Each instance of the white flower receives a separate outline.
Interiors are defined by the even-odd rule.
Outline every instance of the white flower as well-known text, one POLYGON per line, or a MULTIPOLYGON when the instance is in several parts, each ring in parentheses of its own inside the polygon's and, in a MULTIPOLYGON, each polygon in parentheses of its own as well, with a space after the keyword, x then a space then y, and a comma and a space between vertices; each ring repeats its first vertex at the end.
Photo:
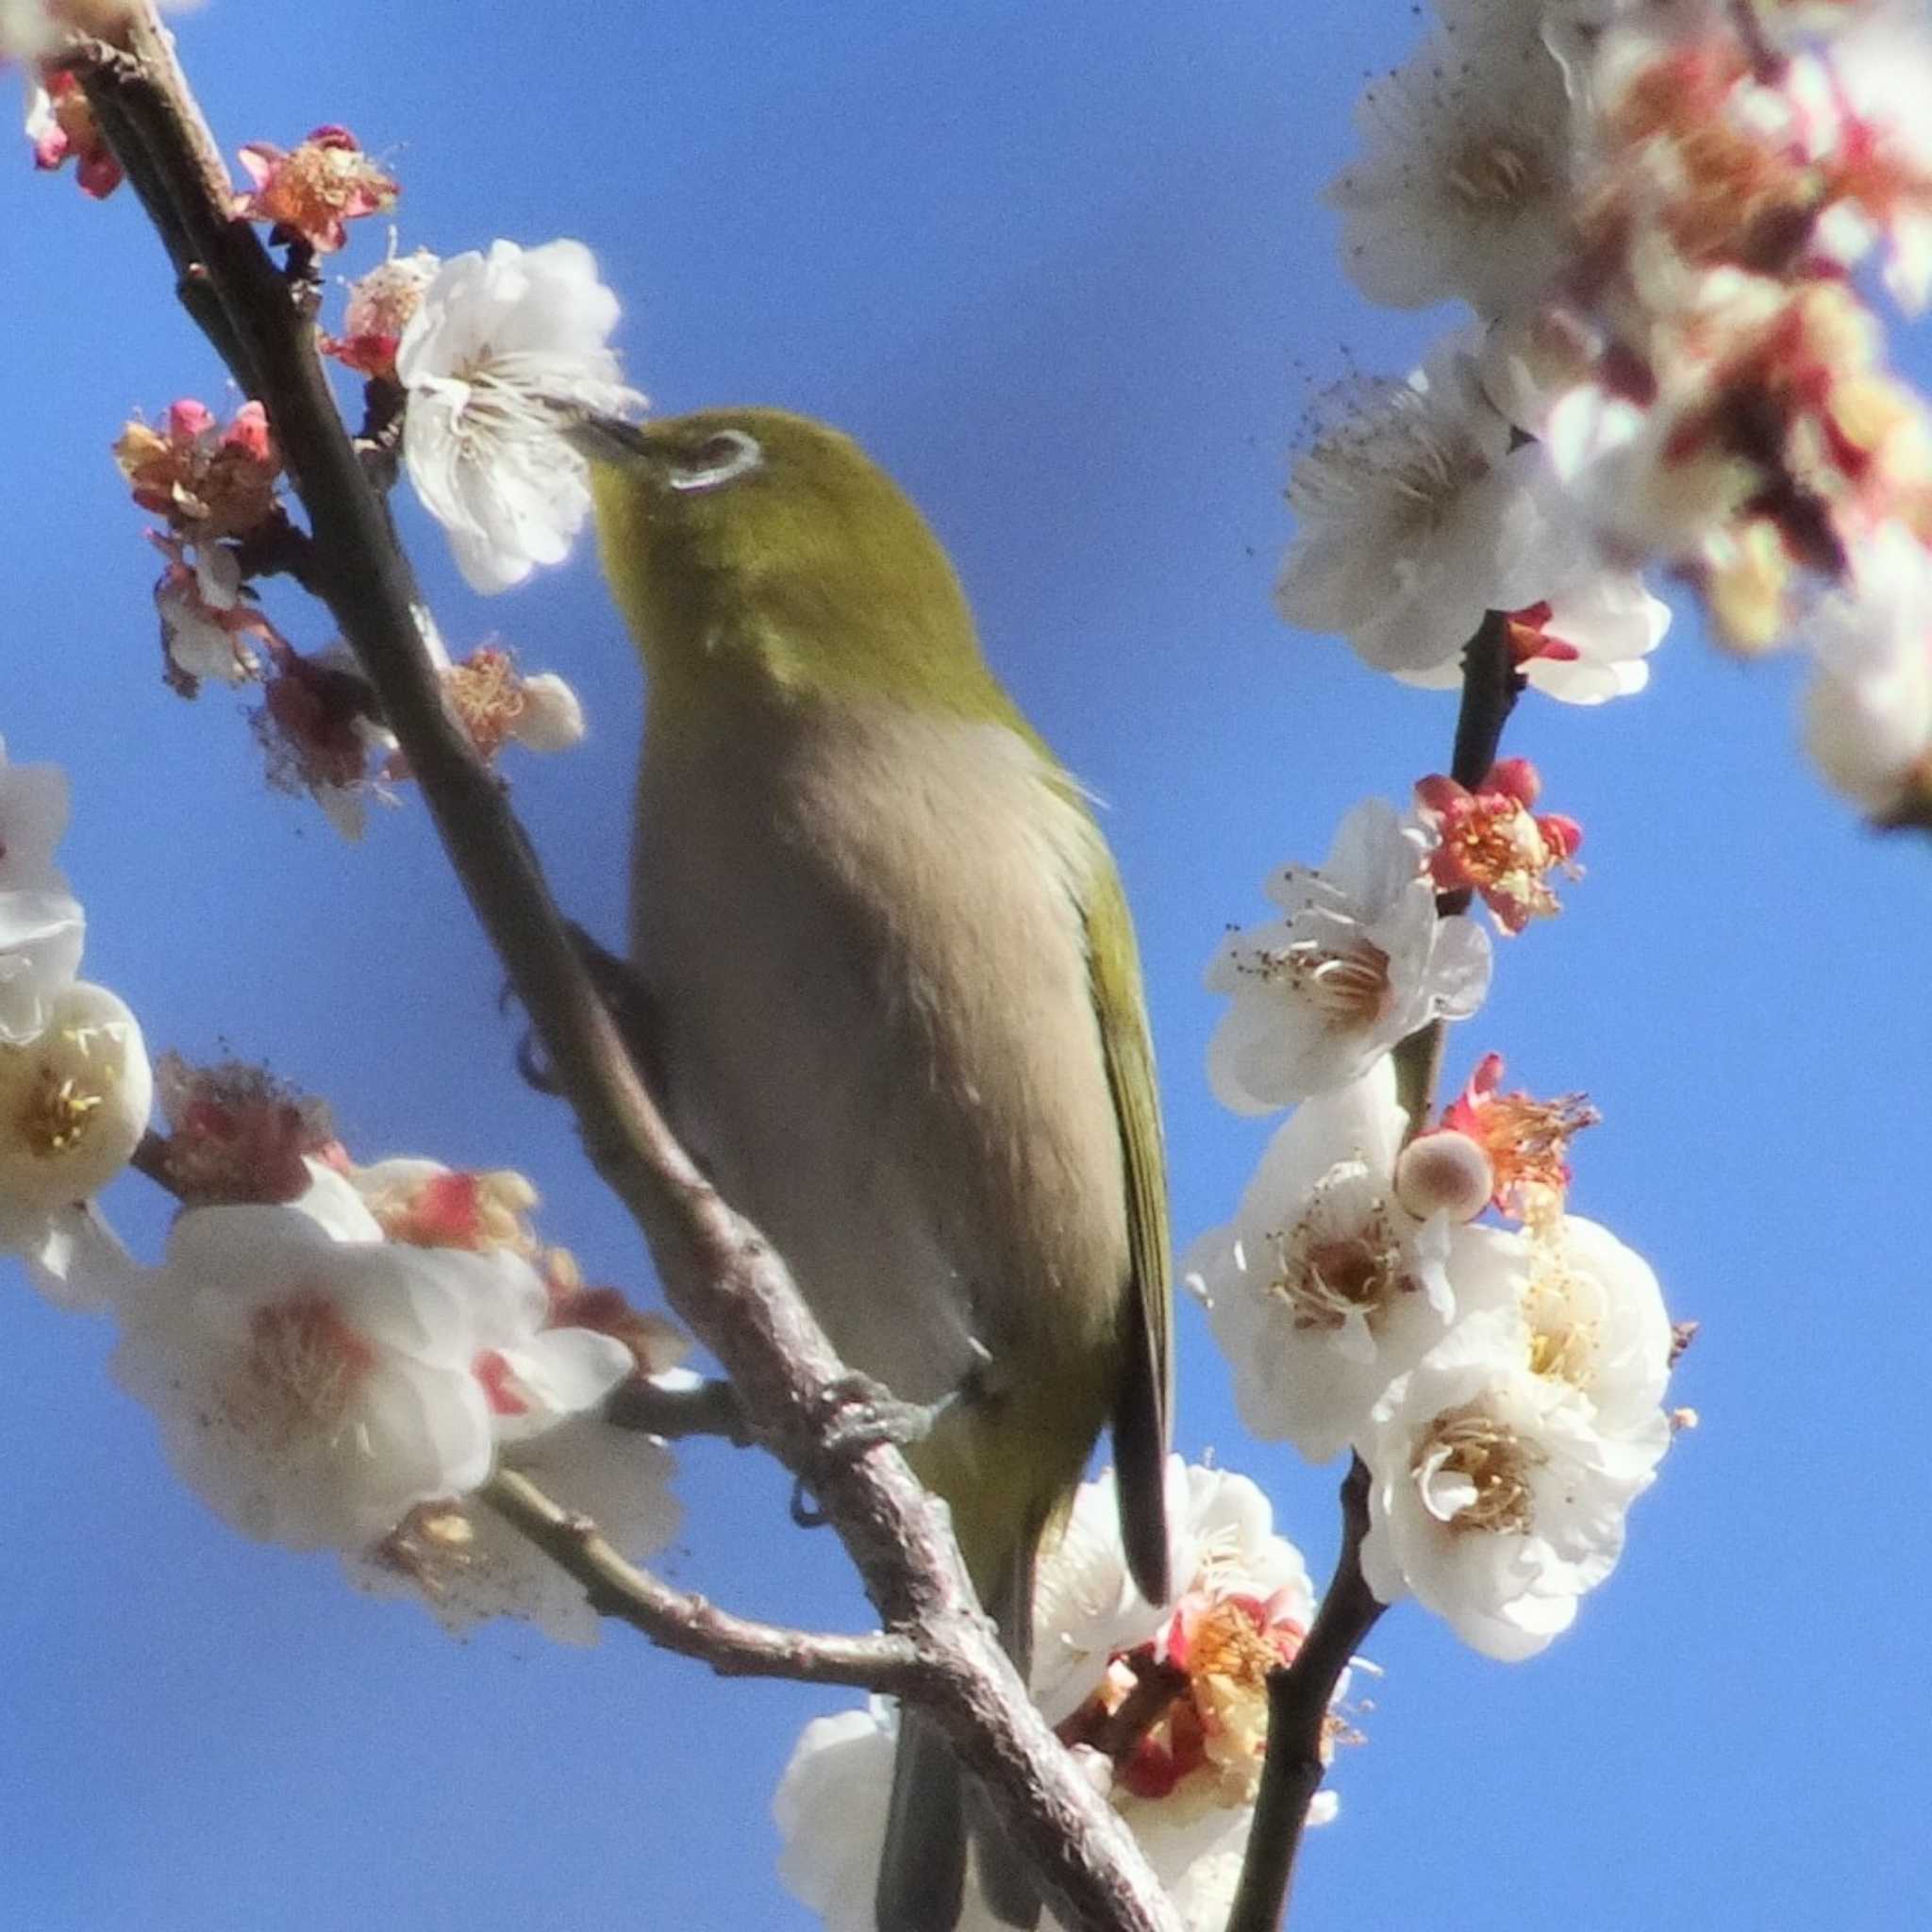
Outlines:
MULTIPOLYGON (((432 1505, 412 1514, 391 1537, 345 1562, 352 1579, 375 1595, 407 1597, 421 1603, 451 1635, 462 1636, 483 1621, 501 1616, 532 1623, 559 1643, 595 1644, 603 1624, 578 1583, 491 1509, 432 1505)), ((640 1562, 673 1541, 682 1517, 668 1484, 675 1464, 669 1447, 657 1439, 614 1428, 595 1416, 580 1415, 505 1450, 504 1462, 526 1474, 550 1498, 593 1521, 599 1533, 627 1557, 640 1562)))
POLYGON ((1462 338, 1450 338, 1408 381, 1366 385, 1351 412, 1296 460, 1287 494, 1299 525, 1276 584, 1276 608, 1292 625, 1344 635, 1359 656, 1377 669, 1416 673, 1456 659, 1489 608, 1521 608, 1573 574, 1575 539, 1537 445, 1510 449, 1511 426, 1483 393, 1475 357, 1462 338))
MULTIPOLYGON (((1174 1459, 1169 1463, 1168 1492, 1179 1595, 1158 1609, 1135 1599, 1119 1544, 1111 1473, 1078 1491, 1064 1539, 1042 1558, 1036 1600, 1034 1694, 1095 1785, 1119 1807, 1190 1932, 1222 1932, 1239 1874, 1265 1738, 1267 1668, 1294 1655, 1315 1608, 1301 1554, 1274 1532, 1269 1501, 1247 1478, 1174 1459), (1141 1737, 1115 1740, 1111 1758, 1089 1742, 1138 1681, 1135 1663, 1173 1666, 1184 1679, 1165 1713, 1141 1737), (1174 1720, 1184 1711, 1186 1749, 1176 1753, 1174 1720)), ((823 1917, 829 1932, 874 1932, 874 1892, 885 1835, 895 1724, 891 1707, 877 1704, 808 1724, 773 1802, 784 1843, 778 1870, 787 1888, 823 1917)), ((960 1932, 998 1932, 969 1875, 960 1932)), ((1309 1811, 1312 1824, 1335 1815, 1334 1794, 1323 1791, 1309 1811)))
POLYGON ((1400 1040, 1435 1018, 1465 1019, 1478 1008, 1488 989, 1492 958, 1487 932, 1466 916, 1438 919, 1434 888, 1424 869, 1425 835, 1406 826, 1386 801, 1371 799, 1351 809, 1320 870, 1287 865, 1265 887, 1284 918, 1228 935, 1207 970, 1207 988, 1232 997, 1208 1049, 1208 1073, 1217 1098, 1239 1113, 1261 1113, 1356 1079, 1400 1040))
POLYGON ((149 1123, 154 1083, 140 1026, 126 1005, 105 988, 75 981, 52 999, 43 1028, 25 1043, 0 1046, 0 1250, 25 1255, 36 1285, 55 1300, 78 1307, 96 1300, 88 1269, 72 1267, 73 1245, 88 1237, 74 1212, 125 1167, 149 1123))
POLYGON ((1529 1332, 1529 1361, 1539 1374, 1574 1389, 1589 1399, 1599 1427, 1657 1461, 1669 1444, 1670 1429, 1661 1407, 1671 1362, 1674 1336, 1656 1274, 1643 1259, 1595 1221, 1568 1214, 1522 1237, 1527 1245, 1528 1270, 1522 1306, 1529 1332))
POLYGON ((1393 1169, 1407 1118, 1395 1100, 1393 1066, 1384 1058, 1361 1080, 1305 1103, 1274 1136, 1243 1194, 1233 1224, 1200 1237, 1181 1264, 1183 1279, 1206 1302, 1215 1338, 1234 1371, 1237 1407, 1246 1427, 1263 1439, 1288 1438, 1311 1460, 1327 1460, 1357 1436, 1382 1391, 1441 1339, 1459 1308, 1511 1298, 1514 1287, 1491 1260, 1495 1230, 1451 1225, 1443 1215, 1420 1223, 1394 1197, 1393 1169))
MULTIPOLYGON (((1636 572, 1599 569, 1564 590, 1511 616, 1512 641, 1520 647, 1519 665, 1530 686, 1561 702, 1589 706, 1641 691, 1649 680, 1648 656, 1661 642, 1670 624, 1670 607, 1648 591, 1636 572)), ((1424 688, 1451 689, 1461 683, 1460 666, 1451 664, 1416 674, 1396 673, 1401 681, 1424 688)))
POLYGON ((559 562, 566 555, 591 507, 584 460, 557 434, 558 402, 615 414, 640 407, 643 398, 622 383, 617 358, 607 343, 620 313, 615 295, 598 280, 594 258, 579 242, 558 240, 529 251, 499 240, 486 255, 471 252, 442 262, 404 331, 395 362, 408 396, 403 452, 410 480, 431 514, 445 526, 465 578, 480 592, 499 591, 524 580, 537 565, 559 562))
POLYGON ((1828 783, 1877 817, 1891 814, 1932 780, 1932 558, 1907 528, 1890 522, 1855 553, 1849 586, 1821 600, 1807 626, 1818 671, 1805 700, 1806 746, 1828 783))
POLYGON ((1471 1315, 1381 1398, 1360 1449, 1372 1473, 1371 1526, 1360 1553, 1364 1577, 1377 1598, 1388 1604, 1411 1591, 1477 1651, 1508 1661, 1535 1655, 1574 1621, 1578 1597, 1608 1575, 1622 1551, 1626 1507, 1653 1478, 1655 1457, 1604 1433, 1589 1399, 1562 1379, 1532 1372, 1524 1320, 1514 1308, 1471 1315))
POLYGON ((526 749, 540 753, 572 748, 585 737, 586 724, 581 702, 567 682, 557 673, 543 673, 524 678, 521 683, 522 705, 510 725, 510 735, 526 749))
POLYGON ((524 1260, 503 1249, 485 1255, 388 1243, 346 1180, 312 1167, 319 1180, 299 1205, 200 1207, 182 1214, 170 1236, 165 1266, 123 1300, 123 1333, 113 1366, 125 1388, 153 1409, 178 1474, 242 1534, 299 1548, 359 1549, 386 1536, 416 1506, 461 1496, 486 1479, 499 1439, 531 1433, 591 1406, 630 1368, 629 1354, 608 1337, 542 1327, 550 1307, 542 1282, 524 1260))
POLYGON ((68 819, 66 776, 57 765, 9 765, 0 743, 0 1043, 17 1044, 32 1039, 46 1024, 51 1004, 73 980, 83 954, 84 912, 52 858, 68 819))
POLYGON ((1404 66, 1372 82, 1356 107, 1356 123, 1367 151, 1330 184, 1323 198, 1344 215, 1343 257, 1349 276, 1371 301, 1407 309, 1459 296, 1488 319, 1524 308, 1544 293, 1568 256, 1575 139, 1563 71, 1542 40, 1540 21, 1489 21, 1473 14, 1427 38, 1404 66))

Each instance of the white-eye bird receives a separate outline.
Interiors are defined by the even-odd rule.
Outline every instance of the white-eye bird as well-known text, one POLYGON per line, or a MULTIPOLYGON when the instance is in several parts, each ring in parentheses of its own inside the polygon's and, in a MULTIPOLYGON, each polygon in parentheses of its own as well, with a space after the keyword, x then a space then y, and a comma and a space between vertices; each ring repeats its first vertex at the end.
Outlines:
MULTIPOLYGON (((587 416, 567 432, 589 459, 603 567, 647 669, 648 699, 635 830, 631 948, 651 1025, 645 1058, 673 1124, 730 1201, 771 1237, 841 1357, 905 1403, 944 1406, 908 1457, 946 1504, 969 1571, 1024 1677, 1028 1664, 1034 1571, 1105 1424, 1112 1427, 1124 1551, 1141 1592, 1166 1600, 1170 1269, 1162 1137, 1133 934, 1114 863, 1081 793, 984 663, 969 608, 946 554, 907 495, 846 436, 795 414, 743 408, 635 425, 587 416)), ((1033 1924, 1040 1896, 934 1727, 916 1711, 904 1715, 876 1904, 880 1932, 950 1932, 960 1910, 969 1811, 982 1892, 1008 1924, 1033 1924)))

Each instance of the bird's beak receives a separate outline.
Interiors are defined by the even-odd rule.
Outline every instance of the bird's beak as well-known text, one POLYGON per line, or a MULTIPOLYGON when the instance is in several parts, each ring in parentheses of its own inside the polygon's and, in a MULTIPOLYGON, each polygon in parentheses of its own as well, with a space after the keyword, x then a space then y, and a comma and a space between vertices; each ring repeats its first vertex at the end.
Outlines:
POLYGON ((591 464, 626 465, 650 453, 651 447, 642 429, 620 417, 596 412, 574 404, 558 404, 558 430, 564 440, 591 464))

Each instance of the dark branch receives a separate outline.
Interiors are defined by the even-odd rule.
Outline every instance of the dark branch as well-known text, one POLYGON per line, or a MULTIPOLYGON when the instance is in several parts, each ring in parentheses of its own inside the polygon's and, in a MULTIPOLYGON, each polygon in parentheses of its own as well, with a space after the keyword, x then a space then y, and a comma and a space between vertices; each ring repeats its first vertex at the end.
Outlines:
POLYGON ((1269 1680, 1269 1727, 1262 1776, 1241 1881, 1226 1932, 1274 1932, 1287 1907, 1296 1857, 1308 1808, 1325 1773, 1324 1745, 1335 1687, 1385 1607, 1370 1591, 1360 1574, 1359 1550, 1368 1527, 1369 1471, 1357 1457, 1353 1462, 1341 1489, 1343 1538, 1334 1574, 1308 1635, 1291 1666, 1272 1672, 1269 1680))

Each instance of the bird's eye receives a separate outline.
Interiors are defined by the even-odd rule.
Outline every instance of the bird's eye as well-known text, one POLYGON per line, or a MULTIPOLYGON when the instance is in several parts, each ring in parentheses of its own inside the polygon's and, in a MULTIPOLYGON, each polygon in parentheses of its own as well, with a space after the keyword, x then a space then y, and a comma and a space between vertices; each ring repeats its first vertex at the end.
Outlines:
POLYGON ((717 489, 759 467, 764 459, 761 445, 753 436, 739 430, 723 430, 708 438, 689 458, 673 469, 669 479, 673 489, 694 492, 717 489))

